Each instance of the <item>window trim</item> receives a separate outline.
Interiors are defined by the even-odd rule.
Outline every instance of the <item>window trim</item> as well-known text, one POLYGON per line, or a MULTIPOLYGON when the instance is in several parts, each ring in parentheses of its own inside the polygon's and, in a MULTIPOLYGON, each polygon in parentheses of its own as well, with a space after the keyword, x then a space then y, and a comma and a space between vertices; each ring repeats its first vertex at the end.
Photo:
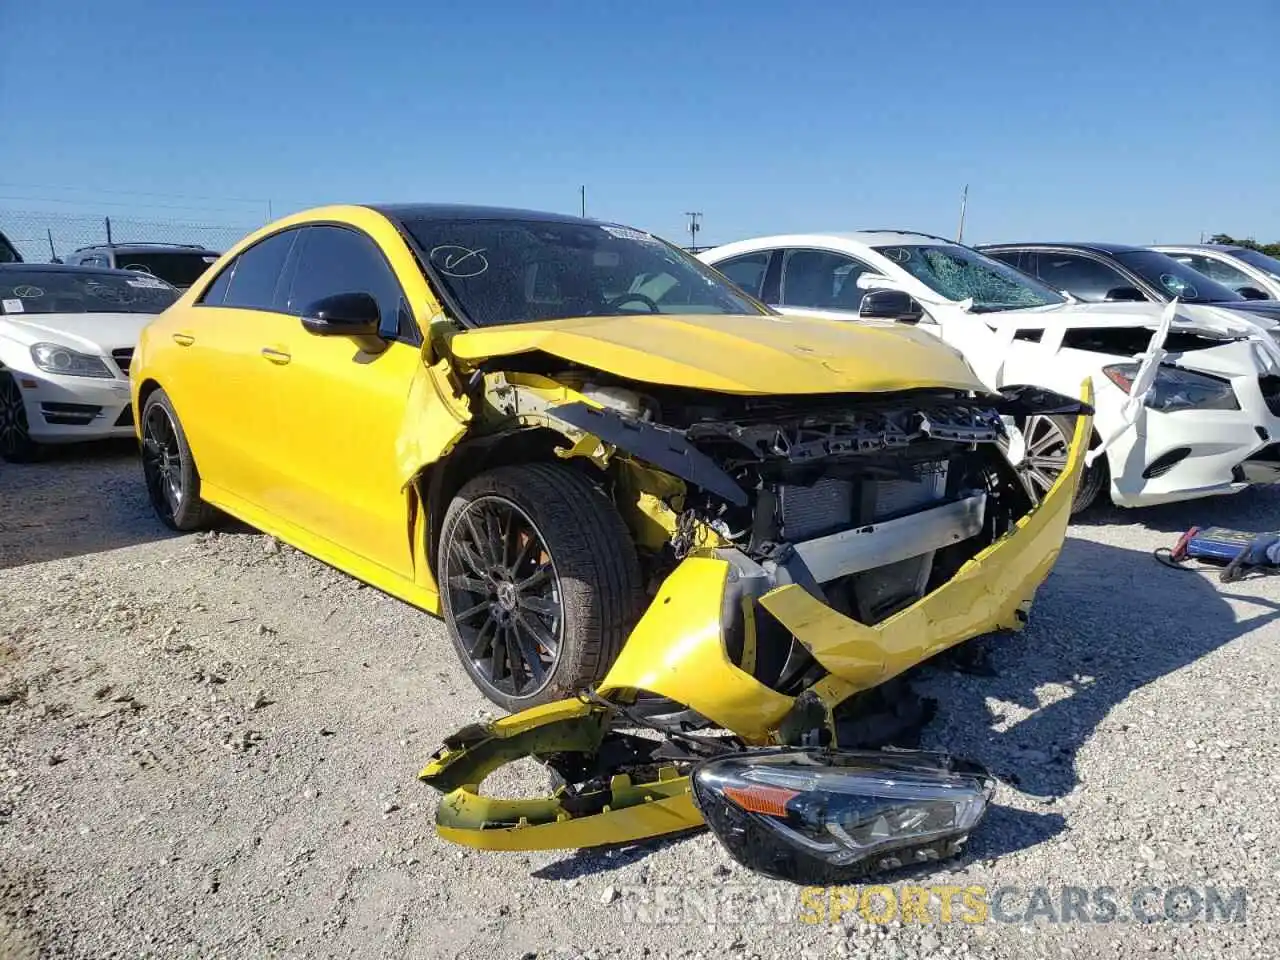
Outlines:
MULTIPOLYGON (((1158 303, 1167 302, 1162 294, 1155 290, 1142 278, 1138 276, 1117 260, 1095 251, 1071 247, 1016 246, 1010 245, 999 248, 1004 251, 1015 251, 1019 253, 1033 253, 1037 256, 1035 278, 1055 291, 1060 289, 1040 274, 1040 257, 1045 254, 1074 256, 1099 264, 1110 269, 1129 282, 1128 284, 1142 292, 1149 302, 1158 303)), ((1076 295, 1072 294, 1077 299, 1084 299, 1076 295)), ((1087 302, 1105 302, 1103 301, 1083 301, 1087 302)))
POLYGON ((758 287, 758 292, 744 291, 754 299, 761 299, 764 291, 775 253, 773 249, 759 249, 744 252, 730 257, 712 266, 737 286, 737 285, 722 268, 747 259, 760 256, 764 257, 763 269, 760 275, 758 287))
MULTIPOLYGON (((405 343, 416 348, 421 346, 424 340, 421 328, 403 284, 382 247, 370 234, 353 224, 332 220, 316 220, 302 224, 304 235, 301 239, 301 244, 295 243, 281 273, 281 280, 288 276, 287 293, 284 300, 286 307, 292 298, 294 284, 297 278, 298 265, 305 253, 306 233, 313 228, 331 227, 341 229, 366 239, 373 247, 399 291, 401 305, 407 305, 414 329, 419 334, 416 342, 399 335, 398 309, 395 327, 396 333, 391 335, 379 331, 379 337, 388 342, 405 343)), ((301 314, 286 310, 285 315, 300 319, 301 314)))
POLYGON ((278 293, 280 281, 289 267, 298 243, 298 237, 295 237, 278 276, 272 296, 273 306, 267 307, 253 307, 222 303, 208 303, 205 298, 223 275, 229 273, 228 290, 235 277, 241 258, 244 254, 259 247, 268 241, 289 232, 300 234, 308 224, 293 224, 266 235, 237 252, 230 262, 209 281, 201 290, 193 305, 197 307, 260 312, 287 316, 290 315, 273 307, 278 293))
POLYGON ((880 275, 884 274, 883 270, 845 249, 828 246, 806 246, 783 247, 777 248, 773 251, 778 254, 777 301, 778 306, 794 309, 815 310, 826 312, 836 312, 854 317, 860 316, 860 311, 843 307, 818 307, 788 304, 784 302, 785 292, 785 269, 787 261, 793 252, 818 252, 843 257, 864 267, 866 271, 880 275))

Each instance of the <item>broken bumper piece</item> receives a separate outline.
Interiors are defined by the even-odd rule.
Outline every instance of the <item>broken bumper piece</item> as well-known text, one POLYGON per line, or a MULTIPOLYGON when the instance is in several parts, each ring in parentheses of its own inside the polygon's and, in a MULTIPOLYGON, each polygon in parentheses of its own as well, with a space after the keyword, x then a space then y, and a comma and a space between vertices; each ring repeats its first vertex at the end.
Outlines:
MULTIPOLYGON (((876 624, 864 624, 834 610, 799 583, 771 580, 715 550, 687 557, 669 574, 596 692, 596 700, 571 698, 463 730, 448 739, 419 777, 444 795, 437 812, 438 833, 447 840, 476 848, 514 850, 569 848, 626 843, 701 826, 704 820, 691 795, 691 772, 712 757, 657 749, 663 743, 616 732, 641 696, 652 695, 682 705, 733 737, 723 742, 728 750, 841 744, 834 709, 858 692, 875 687, 953 645, 983 633, 1020 627, 1035 593, 1060 553, 1093 419, 1079 416, 1064 472, 1039 504, 1017 521, 1015 528, 976 554, 946 582, 910 606, 876 624), (768 615, 783 625, 825 672, 798 696, 785 695, 753 676, 754 651, 749 646, 731 656, 725 641, 725 623, 736 611, 749 620, 768 615), (490 799, 479 792, 485 777, 505 764, 528 756, 561 771, 565 784, 543 799, 490 799)), ((980 504, 960 500, 962 506, 925 519, 940 532, 964 528, 980 504)), ((968 821, 956 819, 954 840, 968 821)), ((1082 404, 1093 399, 1086 386, 1082 404)))

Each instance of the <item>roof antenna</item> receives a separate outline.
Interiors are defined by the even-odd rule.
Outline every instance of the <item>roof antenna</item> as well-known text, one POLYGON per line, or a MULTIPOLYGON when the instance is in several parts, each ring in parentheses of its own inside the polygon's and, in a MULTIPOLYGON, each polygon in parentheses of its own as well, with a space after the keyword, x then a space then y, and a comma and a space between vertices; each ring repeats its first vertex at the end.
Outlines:
POLYGON ((968 184, 965 185, 962 192, 962 197, 958 231, 956 241, 958 243, 962 243, 967 203, 968 184))
POLYGON ((52 237, 51 228, 47 228, 46 230, 51 256, 51 263, 57 264, 62 262, 56 253, 56 251, 52 237))

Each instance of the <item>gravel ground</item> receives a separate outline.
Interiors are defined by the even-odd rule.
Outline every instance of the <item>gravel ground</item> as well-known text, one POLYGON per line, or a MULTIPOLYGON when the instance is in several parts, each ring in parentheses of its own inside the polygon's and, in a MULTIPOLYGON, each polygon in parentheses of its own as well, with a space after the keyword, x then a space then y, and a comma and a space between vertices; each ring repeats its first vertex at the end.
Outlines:
MULTIPOLYGON (((887 878, 904 900, 908 886, 1014 888, 987 924, 929 911, 884 922, 880 896, 833 919, 829 900, 740 870, 707 834, 606 853, 485 854, 448 846, 432 834, 435 795, 414 777, 442 736, 488 709, 462 673, 439 622, 245 528, 231 526, 215 535, 170 536, 150 515, 130 448, 67 450, 44 464, 0 470, 0 957, 118 957, 888 957, 1176 955, 1261 958, 1280 956, 1274 893, 1280 876, 1276 701, 1280 683, 1280 578, 1231 584, 1158 566, 1149 555, 1191 522, 1280 530, 1280 494, 1265 492, 1138 513, 1107 511, 1076 527, 1023 635, 993 646, 994 677, 926 670, 919 685, 941 704, 925 741, 981 759, 1006 781, 965 857, 940 869, 887 878), (1063 897, 1112 886, 1119 919, 1063 922, 1063 897), (1132 891, 1189 887, 1169 902, 1198 921, 1163 920, 1160 893, 1142 894, 1157 922, 1127 922, 1132 891), (1224 898, 1245 889, 1244 920, 1209 922, 1193 907, 1211 886, 1224 898)), ((533 770, 513 787, 545 784, 533 770)))

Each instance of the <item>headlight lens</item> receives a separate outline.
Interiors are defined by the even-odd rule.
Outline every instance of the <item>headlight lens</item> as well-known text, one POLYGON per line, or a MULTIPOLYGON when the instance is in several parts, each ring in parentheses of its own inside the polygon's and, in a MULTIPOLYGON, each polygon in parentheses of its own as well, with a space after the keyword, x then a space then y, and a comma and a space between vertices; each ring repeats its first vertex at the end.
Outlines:
POLYGON ((115 377, 102 358, 78 352, 61 345, 49 343, 37 343, 31 347, 31 356, 36 366, 41 370, 60 375, 105 378, 115 377))
MULTIPOLYGON (((1240 406, 1229 381, 1207 375, 1162 365, 1158 370, 1153 387, 1146 399, 1146 407, 1165 412, 1190 409, 1240 410, 1240 406)), ((1106 366, 1103 371, 1111 381, 1128 394, 1139 369, 1137 362, 1106 366)))
POLYGON ((786 748, 751 751, 706 761, 693 772, 694 799, 711 829, 735 858, 756 871, 801 883, 836 882, 884 869, 939 859, 956 853, 986 811, 995 783, 982 767, 941 755, 923 752, 825 751, 786 748))

